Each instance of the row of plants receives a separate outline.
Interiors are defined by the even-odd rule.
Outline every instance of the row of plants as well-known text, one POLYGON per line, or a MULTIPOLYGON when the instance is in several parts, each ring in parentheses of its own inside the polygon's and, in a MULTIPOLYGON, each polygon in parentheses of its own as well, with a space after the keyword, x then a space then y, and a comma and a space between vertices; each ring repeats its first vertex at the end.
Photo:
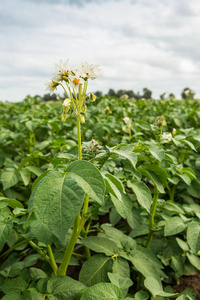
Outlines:
POLYGON ((81 300, 110 299, 142 300, 153 299, 159 300, 174 298, 181 300, 195 299, 195 292, 188 288, 180 294, 174 293, 172 286, 183 275, 195 274, 200 268, 200 261, 198 256, 200 249, 200 204, 200 164, 199 151, 200 131, 199 127, 200 119, 199 101, 181 101, 131 100, 103 97, 96 99, 92 93, 87 93, 88 81, 99 77, 99 67, 85 63, 77 70, 70 68, 67 63, 60 63, 57 67, 57 73, 47 85, 52 92, 59 85, 63 86, 66 96, 64 102, 43 103, 37 98, 28 97, 21 103, 1 103, 0 128, 0 164, 1 168, 0 199, 0 249, 1 253, 0 280, 0 299, 55 299, 81 300))

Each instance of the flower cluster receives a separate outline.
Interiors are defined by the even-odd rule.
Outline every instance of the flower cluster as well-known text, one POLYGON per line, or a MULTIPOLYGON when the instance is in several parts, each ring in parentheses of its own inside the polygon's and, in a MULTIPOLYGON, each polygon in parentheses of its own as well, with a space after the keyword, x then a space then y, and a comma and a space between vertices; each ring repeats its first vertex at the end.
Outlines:
POLYGON ((172 139, 172 134, 170 133, 165 133, 164 134, 163 133, 161 137, 164 141, 165 140, 171 141, 172 139))
POLYGON ((164 116, 162 115, 160 116, 158 116, 155 120, 153 124, 155 126, 160 126, 158 127, 163 126, 167 126, 167 124, 164 116))
POLYGON ((129 133, 130 138, 131 136, 131 121, 129 117, 126 117, 122 120, 124 121, 126 125, 124 126, 122 126, 122 130, 125 132, 129 133))
POLYGON ((80 121, 82 123, 86 122, 84 118, 81 114, 81 111, 83 114, 86 110, 85 100, 88 95, 91 102, 95 102, 96 96, 92 93, 86 94, 88 82, 89 79, 93 80, 97 78, 101 77, 99 65, 89 64, 86 62, 82 63, 80 67, 75 69, 71 68, 68 64, 68 60, 64 62, 61 59, 59 63, 55 65, 56 71, 52 79, 53 80, 49 80, 45 83, 46 87, 47 85, 46 90, 50 91, 51 95, 59 85, 63 88, 65 93, 67 97, 63 103, 63 109, 62 120, 65 121, 67 116, 67 112, 71 109, 72 114, 76 116, 80 121))

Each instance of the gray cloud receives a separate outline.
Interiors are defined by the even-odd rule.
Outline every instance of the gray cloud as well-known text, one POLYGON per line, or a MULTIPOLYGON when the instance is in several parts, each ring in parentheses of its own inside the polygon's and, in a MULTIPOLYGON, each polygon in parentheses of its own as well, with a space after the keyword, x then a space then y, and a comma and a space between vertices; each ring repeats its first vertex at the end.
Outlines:
POLYGON ((79 65, 82 60, 101 65, 103 78, 90 83, 89 87, 94 91, 98 89, 105 92, 110 88, 118 89, 123 88, 137 91, 147 87, 153 90, 153 95, 157 97, 166 90, 179 95, 185 86, 192 87, 200 97, 199 81, 200 77, 200 56, 198 46, 200 42, 200 35, 198 29, 200 25, 199 15, 200 11, 200 4, 198 0, 193 0, 189 2, 185 0, 176 1, 172 0, 165 1, 153 0, 112 0, 98 1, 92 0, 80 1, 14 0, 9 0, 0 3, 0 39, 1 43, 0 56, 1 63, 0 76, 0 99, 20 100, 28 94, 44 94, 44 83, 46 79, 50 79, 54 69, 54 63, 60 60, 70 58, 70 63, 73 67, 79 65))

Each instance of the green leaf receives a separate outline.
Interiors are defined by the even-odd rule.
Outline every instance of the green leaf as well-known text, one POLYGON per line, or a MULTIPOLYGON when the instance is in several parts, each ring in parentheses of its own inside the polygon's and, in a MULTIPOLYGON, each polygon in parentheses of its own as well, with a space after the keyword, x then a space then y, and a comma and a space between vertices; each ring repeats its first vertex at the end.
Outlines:
POLYGON ((0 221, 0 252, 3 249, 4 245, 7 241, 9 238, 10 231, 12 227, 12 221, 10 220, 6 222, 0 221))
POLYGON ((200 224, 198 223, 192 223, 188 226, 187 233, 187 241, 192 251, 196 254, 200 251, 200 224))
POLYGON ((76 296, 81 289, 85 288, 84 284, 73 279, 69 277, 65 276, 66 277, 57 276, 50 279, 47 284, 47 293, 48 293, 55 297, 55 299, 60 300, 66 299, 69 300, 75 300, 76 298, 76 296))
POLYGON ((112 268, 113 262, 111 257, 108 257, 102 254, 98 254, 93 256, 83 264, 82 268, 79 275, 79 281, 83 283, 87 286, 91 286, 97 283, 102 282, 107 282, 109 281, 107 273, 112 271, 112 268))
POLYGON ((165 202, 164 209, 168 210, 169 211, 175 212, 177 214, 184 214, 184 213, 183 209, 182 209, 180 204, 178 204, 168 201, 169 202, 165 202))
POLYGON ((157 278, 159 277, 159 274, 157 270, 154 266, 152 266, 151 262, 143 258, 139 257, 129 256, 129 260, 131 261, 133 265, 136 269, 137 270, 145 277, 150 276, 157 278))
POLYGON ((187 140, 177 140, 180 142, 185 144, 190 147, 190 148, 196 152, 197 152, 196 148, 195 148, 194 144, 187 140))
POLYGON ((18 171, 14 168, 7 168, 5 169, 4 169, 1 175, 1 180, 3 185, 3 189, 5 190, 13 186, 18 183, 19 179, 17 172, 18 171))
POLYGON ((77 175, 79 185, 85 192, 88 196, 100 204, 104 204, 105 184, 102 176, 98 169, 92 164, 90 163, 91 162, 78 160, 72 163, 68 166, 66 171, 71 173, 77 175))
POLYGON ((184 295, 182 295, 180 296, 175 300, 194 300, 192 298, 184 295))
POLYGON ((117 286, 121 289, 125 289, 128 288, 133 285, 133 281, 128 277, 125 277, 118 274, 112 273, 108 273, 108 276, 111 282, 112 283, 117 286))
POLYGON ((34 121, 27 121, 25 124, 28 129, 32 132, 34 132, 34 131, 36 128, 38 124, 38 122, 34 121))
POLYGON ((34 189, 41 179, 45 177, 50 171, 51 170, 46 170, 46 171, 41 174, 41 175, 36 178, 32 185, 31 191, 33 192, 34 189))
POLYGON ((44 296, 36 291, 34 288, 29 288, 29 289, 24 291, 20 300, 43 300, 44 298, 44 296))
POLYGON ((111 196, 111 200, 113 203, 119 215, 125 219, 127 218, 130 212, 133 205, 133 204, 130 198, 124 192, 124 188, 120 180, 115 177, 112 175, 107 173, 104 177, 107 191, 109 192, 111 196))
POLYGON ((11 290, 14 291, 22 291, 26 289, 28 284, 27 283, 26 281, 20 278, 16 278, 14 279, 9 279, 6 281, 1 285, 1 289, 5 294, 10 292, 11 290))
POLYGON ((165 160, 168 160, 176 165, 177 164, 178 164, 177 158, 174 156, 168 153, 165 153, 165 160))
POLYGON ((95 285, 86 290, 83 294, 80 300, 116 300, 123 299, 121 296, 121 292, 119 288, 116 286, 110 283, 99 283, 95 285))
POLYGON ((28 171, 25 169, 21 169, 19 173, 25 186, 27 186, 28 185, 30 180, 28 171))
POLYGON ((150 209, 152 201, 152 198, 151 193, 149 189, 144 182, 133 179, 135 180, 129 181, 127 182, 127 186, 132 189, 133 193, 134 192, 139 203, 148 213, 150 213, 150 209))
POLYGON ((6 204, 12 208, 17 208, 15 207, 24 208, 23 204, 19 201, 14 199, 10 199, 5 197, 0 197, 0 203, 1 201, 5 202, 4 201, 8 203, 6 204))
POLYGON ((132 151, 133 147, 131 146, 123 146, 119 149, 114 149, 117 147, 111 148, 113 149, 109 148, 109 149, 111 153, 114 153, 123 157, 129 160, 133 167, 136 168, 137 160, 137 154, 133 152, 132 151))
POLYGON ((42 270, 37 268, 33 268, 33 267, 29 269, 30 271, 30 275, 32 279, 37 280, 41 279, 42 278, 46 278, 47 276, 47 274, 42 270))
POLYGON ((61 243, 65 244, 66 233, 71 226, 74 219, 80 210, 82 206, 85 197, 85 193, 94 200, 101 204, 103 203, 104 199, 105 186, 103 178, 101 174, 96 167, 94 167, 91 163, 84 161, 77 161, 69 165, 65 171, 56 169, 50 172, 43 178, 39 182, 33 191, 29 201, 29 212, 33 209, 37 220, 31 223, 31 230, 38 240, 45 243, 49 243, 50 236, 53 235, 59 239, 61 243))
POLYGON ((112 256, 119 253, 119 249, 116 244, 112 241, 108 239, 96 236, 92 236, 81 240, 81 244, 96 252, 104 253, 104 254, 108 256, 112 256))
POLYGON ((149 146, 148 149, 154 158, 155 158, 161 162, 164 158, 165 156, 165 151, 161 148, 157 146, 149 146))
POLYGON ((120 196, 120 198, 118 198, 114 197, 111 193, 111 201, 112 201, 117 212, 122 218, 126 219, 130 213, 131 210, 133 206, 133 204, 131 200, 128 195, 125 194, 121 192, 119 192, 120 196))
POLYGON ((171 265, 175 272, 178 273, 179 273, 180 277, 181 276, 183 275, 185 270, 184 269, 185 259, 184 257, 176 256, 178 257, 172 256, 171 259, 171 265))
POLYGON ((124 277, 128 277, 129 279, 130 275, 130 269, 128 261, 124 259, 119 256, 114 259, 112 271, 113 271, 113 273, 117 274, 124 277))
MULTIPOLYGON (((133 299, 138 300, 145 300, 149 299, 149 294, 147 292, 140 290, 142 291, 140 291, 135 294, 135 298, 133 299)), ((127 297, 125 300, 127 299, 128 300, 127 297)), ((129 298, 130 300, 132 299, 130 298, 129 298)))
POLYGON ((44 142, 40 142, 40 143, 36 145, 36 148, 40 150, 41 151, 47 147, 51 144, 51 141, 42 141, 44 142))
POLYGON ((191 183, 191 180, 189 176, 183 173, 175 173, 188 185, 192 184, 191 183))
POLYGON ((167 236, 175 235, 183 231, 187 226, 180 217, 171 217, 173 218, 169 218, 166 222, 164 228, 164 235, 167 236))
POLYGON ((187 187, 187 190, 190 195, 196 198, 200 199, 200 183, 196 181, 192 181, 191 186, 187 187))
POLYGON ((40 176, 43 172, 41 169, 35 166, 28 166, 26 167, 25 168, 25 169, 34 174, 37 176, 40 176))
POLYGON ((167 293, 163 291, 162 285, 160 279, 156 279, 153 277, 149 277, 149 276, 144 280, 144 284, 147 289, 151 292, 154 298, 157 296, 172 298, 173 298, 179 295, 178 294, 172 293, 167 293))
POLYGON ((10 299, 15 300, 21 300, 21 292, 19 291, 12 291, 11 289, 11 291, 7 293, 4 297, 1 298, 1 300, 12 300, 10 299))
POLYGON ((187 243, 179 238, 176 238, 176 240, 178 244, 183 251, 189 251, 189 247, 188 247, 187 243))
POLYGON ((135 249, 137 245, 136 241, 127 235, 125 234, 121 231, 113 227, 109 224, 104 224, 101 226, 105 233, 107 237, 115 242, 119 248, 123 248, 126 250, 131 250, 135 249))
POLYGON ((29 155, 23 159, 22 160, 18 167, 17 171, 20 172, 20 171, 23 167, 24 165, 33 160, 33 158, 37 158, 39 156, 40 152, 39 151, 35 151, 33 152, 29 155))
POLYGON ((158 166, 151 164, 145 164, 139 169, 141 173, 150 179, 154 184, 157 188, 160 193, 165 193, 164 187, 168 187, 167 180, 168 176, 165 170, 158 166))
POLYGON ((197 180, 197 178, 195 172, 190 168, 182 168, 181 171, 187 175, 191 180, 197 180))
POLYGON ((195 300, 196 298, 196 294, 194 290, 190 288, 186 288, 182 293, 181 291, 181 295, 183 295, 187 296, 189 300, 195 300))
POLYGON ((200 270, 200 258, 197 256, 193 254, 187 253, 186 252, 187 257, 190 262, 196 269, 200 270))
MULTIPOLYGON (((104 179, 107 179, 107 177, 114 186, 111 186, 111 188, 113 187, 120 191, 125 193, 125 190, 123 185, 119 178, 109 173, 104 173, 104 179)), ((114 191, 113 189, 113 195, 116 196, 115 192, 114 191)))
POLYGON ((35 235, 39 241, 46 243, 47 241, 49 244, 49 238, 51 234, 55 235, 60 241, 65 243, 65 237, 68 230, 71 226, 74 219, 80 210, 82 206, 84 200, 85 194, 83 190, 79 185, 71 174, 67 172, 65 173, 56 170, 47 174, 38 184, 34 190, 31 196, 29 203, 29 210, 33 208, 37 220, 31 224, 32 231, 35 235), (45 238, 46 234, 48 239, 45 238))

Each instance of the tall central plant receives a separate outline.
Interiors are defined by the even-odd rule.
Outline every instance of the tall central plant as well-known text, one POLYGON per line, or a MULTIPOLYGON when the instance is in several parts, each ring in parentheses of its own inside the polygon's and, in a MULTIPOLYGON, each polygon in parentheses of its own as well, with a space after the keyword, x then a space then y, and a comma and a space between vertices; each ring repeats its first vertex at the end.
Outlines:
POLYGON ((56 73, 52 79, 46 83, 47 89, 52 93, 60 85, 64 90, 67 97, 63 102, 63 108, 62 119, 64 122, 67 118, 67 114, 74 116, 77 120, 78 146, 78 160, 67 166, 63 166, 52 171, 42 178, 34 190, 31 196, 29 206, 29 211, 34 213, 36 219, 31 225, 31 231, 36 238, 41 242, 46 242, 49 256, 49 261, 56 275, 64 276, 68 266, 76 243, 81 231, 85 234, 84 226, 88 218, 88 213, 89 197, 101 204, 103 203, 104 199, 105 186, 103 178, 101 174, 96 167, 89 162, 82 160, 81 137, 81 124, 85 122, 84 114, 86 110, 86 98, 89 97, 91 101, 95 101, 96 96, 92 93, 87 93, 88 79, 93 80, 101 76, 99 72, 99 66, 95 65, 91 65, 86 62, 82 64, 80 68, 74 69, 68 66, 68 61, 64 62, 60 61, 56 66, 56 73), (71 236, 67 244, 63 258, 58 269, 51 246, 52 243, 60 242, 66 245, 66 236, 68 231, 73 224, 71 236))

